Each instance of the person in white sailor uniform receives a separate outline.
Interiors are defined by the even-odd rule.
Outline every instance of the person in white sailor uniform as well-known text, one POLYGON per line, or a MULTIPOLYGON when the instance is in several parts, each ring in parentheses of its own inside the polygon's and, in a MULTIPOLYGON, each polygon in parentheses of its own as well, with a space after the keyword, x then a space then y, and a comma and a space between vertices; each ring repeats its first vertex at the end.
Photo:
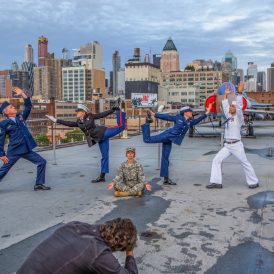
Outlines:
POLYGON ((4 115, 6 119, 0 123, 0 160, 4 163, 0 169, 0 181, 4 178, 14 164, 21 158, 23 158, 37 165, 37 172, 36 183, 33 190, 50 190, 51 188, 45 185, 45 180, 46 160, 37 153, 32 150, 37 146, 35 141, 30 133, 26 124, 26 121, 30 113, 32 108, 32 104, 30 98, 25 94, 23 90, 17 87, 13 87, 13 91, 15 92, 17 96, 21 96, 24 100, 24 104, 25 108, 23 112, 19 113, 17 111, 10 103, 6 101, 1 105, 0 109, 0 113, 4 115), (4 149, 6 135, 9 137, 9 142, 7 150, 7 154, 4 149))
POLYGON ((172 115, 165 113, 155 113, 150 110, 148 111, 148 115, 146 119, 146 123, 142 125, 143 141, 146 143, 162 143, 162 152, 161 163, 160 176, 165 178, 164 179, 163 185, 177 185, 169 177, 169 158, 171 151, 172 143, 179 145, 181 145, 185 135, 191 126, 194 126, 206 118, 211 108, 211 104, 205 114, 193 120, 193 110, 188 106, 182 107, 177 115, 172 115), (150 133, 150 126, 149 124, 153 122, 151 116, 164 120, 174 122, 174 126, 157 135, 151 136, 150 133))
POLYGON ((244 88, 244 83, 240 82, 238 89, 238 94, 236 97, 236 101, 232 101, 231 105, 229 105, 228 96, 231 92, 228 87, 226 88, 224 98, 222 101, 222 106, 225 116, 227 120, 224 123, 225 128, 224 139, 224 146, 217 154, 213 159, 211 171, 210 184, 206 186, 209 189, 218 188, 222 188, 222 163, 225 159, 231 155, 234 155, 239 161, 244 170, 245 175, 247 184, 248 184, 249 188, 255 188, 259 187, 258 179, 253 168, 247 158, 245 153, 243 144, 241 140, 241 128, 244 122, 244 118, 242 108, 243 104, 242 97, 242 92, 244 88))

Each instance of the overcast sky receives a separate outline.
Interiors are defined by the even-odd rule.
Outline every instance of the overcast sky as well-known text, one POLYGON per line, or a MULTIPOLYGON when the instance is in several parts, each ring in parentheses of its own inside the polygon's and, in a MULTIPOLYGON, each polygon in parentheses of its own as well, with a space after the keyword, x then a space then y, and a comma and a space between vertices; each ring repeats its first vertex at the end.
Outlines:
POLYGON ((13 61, 17 61, 20 66, 23 60, 24 45, 29 43, 33 45, 34 49, 35 62, 37 62, 37 39, 41 34, 49 39, 48 47, 50 52, 54 52, 57 58, 61 57, 62 48, 74 49, 93 40, 99 41, 103 48, 103 65, 108 72, 111 68, 111 57, 114 50, 119 50, 122 60, 122 66, 132 55, 134 47, 141 47, 142 57, 146 53, 160 53, 167 39, 171 36, 180 54, 180 67, 182 68, 194 59, 211 59, 220 61, 227 50, 231 50, 238 59, 238 67, 246 70, 247 62, 252 61, 258 64, 258 70, 265 70, 274 60, 274 0, 268 0, 194 0, 65 0, 0 0, 0 69, 8 69, 13 61))

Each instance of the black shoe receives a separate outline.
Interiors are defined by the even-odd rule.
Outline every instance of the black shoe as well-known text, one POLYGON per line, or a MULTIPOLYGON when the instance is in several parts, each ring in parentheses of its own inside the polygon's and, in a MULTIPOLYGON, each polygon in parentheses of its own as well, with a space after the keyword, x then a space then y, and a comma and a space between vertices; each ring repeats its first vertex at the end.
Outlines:
POLYGON ((49 187, 43 184, 36 184, 34 187, 34 191, 41 190, 49 190, 52 188, 50 187, 49 187))
POLYGON ((206 186, 206 188, 210 189, 214 189, 215 188, 219 189, 223 188, 222 184, 221 184, 212 183, 206 186))
POLYGON ((166 177, 164 180, 163 184, 166 185, 177 185, 177 183, 173 182, 170 178, 166 177))
POLYGON ((118 111, 119 110, 120 110, 121 99, 119 96, 115 103, 113 107, 112 106, 112 110, 118 111))
POLYGON ((251 189, 253 189, 259 187, 259 183, 251 185, 247 186, 251 189))
POLYGON ((91 181, 93 183, 105 182, 105 177, 99 176, 99 177, 91 181))
POLYGON ((150 112, 147 111, 146 119, 146 123, 153 123, 153 118, 152 120, 150 112))

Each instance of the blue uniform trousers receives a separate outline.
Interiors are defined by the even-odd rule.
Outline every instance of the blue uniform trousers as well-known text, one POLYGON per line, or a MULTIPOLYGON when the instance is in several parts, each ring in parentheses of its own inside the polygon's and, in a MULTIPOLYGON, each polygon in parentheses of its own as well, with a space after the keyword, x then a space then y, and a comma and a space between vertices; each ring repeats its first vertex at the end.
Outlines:
POLYGON ((99 146, 102 157, 101 162, 101 173, 108 173, 109 171, 109 139, 122 132, 126 127, 126 114, 125 112, 117 111, 116 113, 117 125, 119 126, 114 127, 110 127, 105 130, 103 138, 99 143, 99 146))
POLYGON ((171 152, 172 146, 172 142, 168 139, 167 134, 165 131, 159 134, 154 136, 150 136, 150 125, 146 123, 147 124, 142 125, 143 139, 144 143, 162 143, 162 152, 161 163, 160 176, 163 177, 168 177, 169 175, 169 157, 171 152))
POLYGON ((44 184, 45 182, 45 176, 46 164, 46 160, 43 158, 38 154, 35 152, 31 151, 29 152, 24 154, 18 155, 13 155, 11 156, 7 155, 9 161, 8 163, 3 165, 0 169, 0 182, 8 172, 13 165, 21 158, 23 158, 37 165, 37 171, 36 184, 44 184))

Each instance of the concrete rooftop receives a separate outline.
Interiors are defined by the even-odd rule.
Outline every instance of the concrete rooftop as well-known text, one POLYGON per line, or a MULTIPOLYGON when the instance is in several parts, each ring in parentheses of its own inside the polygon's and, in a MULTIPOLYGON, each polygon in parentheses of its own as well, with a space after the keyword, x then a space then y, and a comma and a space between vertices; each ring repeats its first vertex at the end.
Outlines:
MULTIPOLYGON (((181 146, 174 145, 170 159, 170 177, 177 182, 177 186, 162 186, 162 181, 159 177, 158 162, 158 144, 144 144, 140 135, 129 139, 117 139, 111 141, 110 156, 110 173, 107 177, 109 182, 113 178, 119 165, 125 158, 125 147, 134 145, 137 149, 137 160, 143 164, 147 180, 151 182, 154 191, 140 198, 133 197, 116 199, 106 188, 107 183, 91 184, 90 180, 98 176, 100 164, 100 155, 98 145, 91 148, 83 145, 56 150, 57 165, 54 165, 53 151, 45 151, 40 154, 47 159, 47 184, 53 187, 51 191, 33 192, 36 167, 25 160, 19 160, 0 185, 0 274, 9 274, 15 272, 32 249, 63 223, 76 220, 92 223, 100 223, 116 217, 130 217, 137 224, 139 239, 135 254, 140 273, 148 274, 159 273, 206 273, 226 274, 231 273, 248 274, 255 273, 274 274, 274 177, 273 160, 264 157, 269 147, 274 147, 274 122, 257 122, 258 126, 255 130, 257 137, 242 140, 248 152, 247 156, 253 166, 260 181, 260 187, 251 191, 245 183, 243 171, 236 159, 232 157, 225 161, 223 168, 224 188, 220 190, 207 190, 205 186, 209 180, 211 163, 215 154, 220 148, 220 137, 202 138, 186 138, 181 146)), ((212 133, 212 128, 205 126, 201 126, 197 128, 200 133, 212 133)), ((124 264, 124 254, 117 253, 118 259, 124 264)))

